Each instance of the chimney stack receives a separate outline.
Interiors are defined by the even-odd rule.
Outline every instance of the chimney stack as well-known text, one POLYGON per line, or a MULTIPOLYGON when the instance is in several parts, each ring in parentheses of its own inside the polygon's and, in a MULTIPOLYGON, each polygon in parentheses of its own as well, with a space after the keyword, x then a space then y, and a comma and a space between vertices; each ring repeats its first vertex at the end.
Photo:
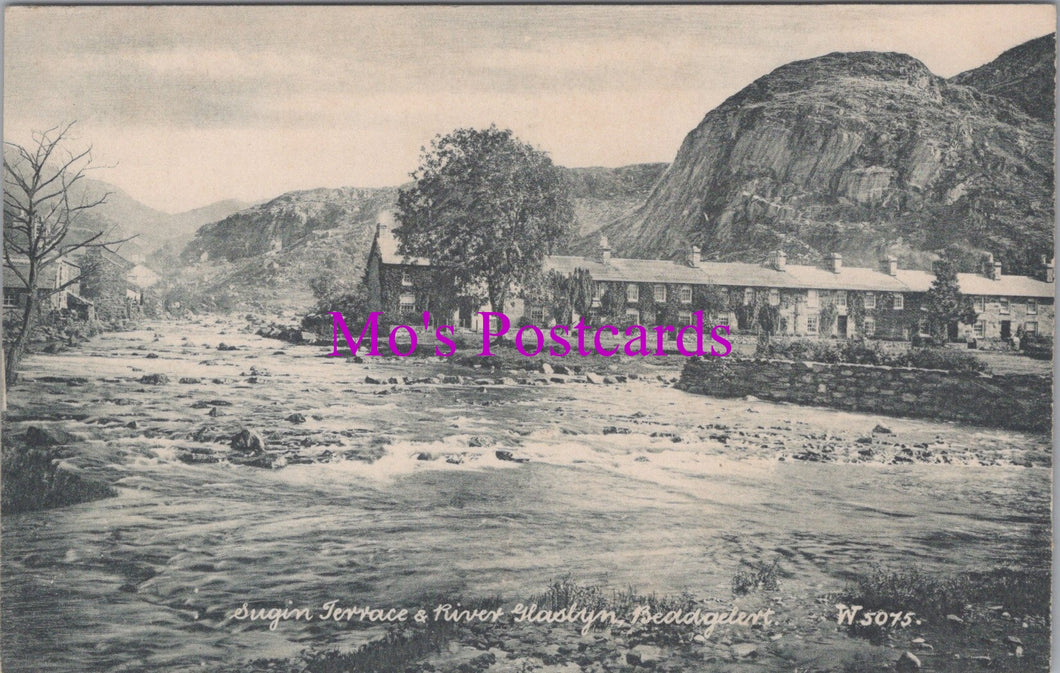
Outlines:
POLYGON ((786 253, 782 250, 775 250, 771 255, 770 262, 770 266, 776 270, 780 271, 784 271, 786 267, 786 253))
POLYGON ((891 276, 897 276, 897 258, 892 255, 886 255, 880 259, 880 271, 891 276))
POLYGON ((842 268, 842 256, 838 253, 830 253, 827 258, 828 263, 828 267, 833 273, 837 274, 841 272, 842 268))
POLYGON ((602 235, 599 242, 600 252, 600 261, 605 263, 609 261, 611 257, 611 248, 606 236, 602 235))
POLYGON ((701 251, 700 247, 696 245, 692 245, 689 252, 688 263, 692 268, 698 268, 701 260, 701 251))
POLYGON ((992 254, 988 253, 984 255, 983 268, 983 272, 986 277, 995 280, 1000 280, 1001 274, 1001 262, 995 260, 992 254))

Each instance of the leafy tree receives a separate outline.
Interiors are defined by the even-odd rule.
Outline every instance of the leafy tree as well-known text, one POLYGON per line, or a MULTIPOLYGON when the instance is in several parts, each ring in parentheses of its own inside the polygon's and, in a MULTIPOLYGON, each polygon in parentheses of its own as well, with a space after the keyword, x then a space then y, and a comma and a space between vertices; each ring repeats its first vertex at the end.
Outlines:
POLYGON ((397 218, 401 224, 395 230, 400 254, 425 257, 450 270, 458 288, 469 295, 483 286, 493 311, 502 312, 514 284, 535 274, 555 242, 567 234, 574 219, 566 182, 546 154, 516 139, 511 132, 492 126, 484 130, 461 128, 432 141, 430 150, 424 150, 418 169, 412 174, 414 184, 399 191, 397 218))
POLYGON ((978 317, 971 299, 961 294, 957 277, 958 269, 957 257, 949 251, 944 251, 935 265, 935 278, 925 296, 923 307, 927 314, 928 329, 935 343, 945 343, 949 324, 959 322, 974 325, 978 317))
POLYGON ((12 338, 4 351, 5 383, 13 383, 30 335, 35 327, 40 309, 51 296, 80 281, 80 275, 49 287, 42 286, 41 281, 48 269, 68 255, 79 250, 116 244, 128 239, 108 240, 109 231, 101 231, 84 237, 71 235, 83 213, 104 203, 108 194, 96 198, 88 197, 81 183, 91 163, 91 148, 75 151, 67 149, 71 123, 33 134, 32 144, 24 146, 4 141, 3 246, 4 264, 28 291, 12 338))

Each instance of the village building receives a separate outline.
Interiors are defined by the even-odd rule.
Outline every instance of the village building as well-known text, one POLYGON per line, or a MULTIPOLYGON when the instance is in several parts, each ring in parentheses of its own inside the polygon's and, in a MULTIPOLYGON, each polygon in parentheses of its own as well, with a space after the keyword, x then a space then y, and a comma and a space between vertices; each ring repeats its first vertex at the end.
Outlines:
MULTIPOLYGON (((580 269, 589 274, 596 290, 590 317, 625 324, 692 324, 695 312, 703 309, 711 325, 728 325, 733 332, 752 328, 751 320, 763 306, 774 307, 777 335, 905 340, 927 332, 928 318, 925 297, 935 278, 931 272, 899 268, 896 257, 886 255, 875 268, 845 266, 840 254, 830 254, 822 266, 789 264, 783 251, 774 251, 764 264, 702 261, 699 247, 691 246, 683 261, 613 257, 604 238, 595 256, 546 256, 543 271, 569 275, 580 269)), ((1024 335, 1053 336, 1054 290, 1053 263, 1044 264, 1039 278, 1003 274, 999 261, 985 259, 981 273, 958 273, 960 292, 971 299, 979 316, 975 325, 952 324, 948 334, 950 340, 1005 340, 1024 335)), ((366 278, 371 307, 392 316, 418 316, 431 309, 433 321, 480 329, 478 312, 490 309, 447 295, 428 259, 402 257, 389 227, 380 225, 369 256, 366 278)), ((549 303, 522 298, 506 303, 505 314, 515 323, 521 318, 543 327, 554 322, 549 303)))
MULTIPOLYGON (((82 320, 94 320, 94 307, 91 301, 81 296, 80 277, 81 271, 80 266, 63 256, 39 270, 37 282, 38 294, 43 300, 40 306, 41 311, 69 311, 82 320)), ((3 306, 5 317, 25 306, 29 291, 24 279, 28 278, 29 259, 21 260, 15 258, 12 262, 13 269, 5 264, 3 271, 3 306)))

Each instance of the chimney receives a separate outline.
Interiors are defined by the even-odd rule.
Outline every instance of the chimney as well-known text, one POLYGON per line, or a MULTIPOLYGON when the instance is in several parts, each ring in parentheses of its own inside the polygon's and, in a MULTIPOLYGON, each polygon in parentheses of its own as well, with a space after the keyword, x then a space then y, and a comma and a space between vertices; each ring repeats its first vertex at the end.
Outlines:
POLYGON ((602 235, 599 242, 600 252, 600 261, 605 263, 609 261, 611 257, 611 249, 607 237, 602 235))
POLYGON ((786 267, 786 253, 782 250, 776 250, 771 253, 769 265, 776 270, 780 271, 784 271, 786 267))
POLYGON ((689 266, 694 268, 698 268, 700 264, 701 258, 701 251, 699 246, 692 245, 689 252, 688 261, 689 266))
POLYGON ((838 253, 830 253, 827 258, 828 267, 833 273, 837 274, 841 272, 842 268, 842 256, 838 253))
POLYGON ((995 280, 1000 280, 1001 274, 1001 265, 1000 261, 996 261, 991 253, 986 253, 983 258, 983 274, 988 278, 995 280))
POLYGON ((891 254, 880 258, 880 271, 891 276, 896 276, 897 272, 897 258, 891 254))

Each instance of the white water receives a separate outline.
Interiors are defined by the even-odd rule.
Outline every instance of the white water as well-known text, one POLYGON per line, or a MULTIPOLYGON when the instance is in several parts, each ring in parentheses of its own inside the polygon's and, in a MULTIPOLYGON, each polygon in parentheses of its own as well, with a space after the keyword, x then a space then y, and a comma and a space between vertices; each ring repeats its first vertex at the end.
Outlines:
POLYGON ((120 497, 52 511, 3 517, 3 653, 7 671, 199 670, 261 657, 291 657, 304 647, 351 647, 369 637, 363 630, 326 624, 283 623, 275 630, 229 619, 239 605, 312 607, 334 598, 347 605, 430 607, 440 597, 497 595, 523 601, 558 577, 664 593, 685 591, 725 601, 739 559, 781 559, 784 587, 804 596, 840 588, 844 580, 876 563, 954 570, 999 566, 1048 567, 1050 468, 977 464, 1031 455, 1048 465, 1048 437, 918 421, 883 419, 895 432, 893 442, 936 442, 962 464, 827 464, 775 459, 778 441, 795 448, 828 436, 856 454, 855 440, 881 421, 880 417, 689 395, 647 380, 620 385, 478 386, 413 385, 394 388, 364 384, 364 376, 423 376, 450 371, 452 365, 420 362, 351 364, 310 347, 294 347, 235 333, 226 324, 178 324, 147 332, 105 335, 72 354, 30 358, 27 376, 85 376, 87 385, 29 383, 13 390, 7 436, 55 412, 90 416, 57 424, 84 437, 70 463, 117 484, 120 497), (244 424, 291 446, 305 438, 328 436, 333 444, 292 449, 289 456, 322 461, 272 470, 221 463, 189 465, 177 459, 184 448, 195 447, 229 453, 223 443, 188 439, 200 427, 215 427, 229 436, 244 424), (215 398, 232 402, 217 419, 190 405, 215 398), (137 378, 156 371, 170 375, 169 385, 141 385, 137 378), (469 448, 467 439, 480 434, 499 439, 495 447, 469 448), (709 437, 721 422, 733 437, 726 445, 709 437), (530 460, 523 464, 497 460, 497 448, 530 460), (356 458, 374 451, 382 437, 388 442, 375 462, 356 458), (219 341, 247 347, 231 353, 214 350, 219 341), (302 426, 283 420, 294 411, 310 419, 302 426), (602 434, 606 426, 630 428, 631 434, 602 434), (178 384, 179 376, 203 377, 203 384, 178 384), (270 372, 247 384, 251 366, 270 372))

